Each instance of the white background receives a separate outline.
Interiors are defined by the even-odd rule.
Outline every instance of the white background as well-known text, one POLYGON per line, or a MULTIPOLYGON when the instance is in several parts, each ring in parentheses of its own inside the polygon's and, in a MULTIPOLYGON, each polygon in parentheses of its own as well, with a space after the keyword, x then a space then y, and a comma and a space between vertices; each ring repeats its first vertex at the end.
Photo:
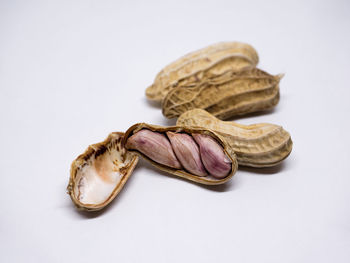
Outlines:
POLYGON ((350 174, 349 170, 350 56, 350 1, 182 1, 0 1, 0 202, 0 262, 257 262, 350 262, 350 174), (66 192, 71 161, 91 144, 101 141, 112 131, 124 131, 137 121, 163 125, 175 124, 163 117, 159 108, 147 102, 144 91, 162 67, 185 54, 213 43, 235 40, 251 43, 260 55, 259 67, 272 74, 285 73, 281 86, 281 101, 273 111, 236 120, 241 123, 269 122, 279 124, 291 133, 294 144, 292 154, 283 164, 273 169, 240 169, 228 184, 216 187, 205 187, 158 172, 145 162, 141 162, 115 201, 102 212, 95 215, 77 212, 66 192))

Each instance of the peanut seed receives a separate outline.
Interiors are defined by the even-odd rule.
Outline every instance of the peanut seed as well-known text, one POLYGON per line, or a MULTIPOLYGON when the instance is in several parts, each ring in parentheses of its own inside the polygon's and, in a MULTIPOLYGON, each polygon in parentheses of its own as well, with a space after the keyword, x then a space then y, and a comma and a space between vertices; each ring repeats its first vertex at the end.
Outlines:
POLYGON ((206 176, 207 174, 201 160, 198 146, 197 145, 191 136, 183 133, 166 132, 167 135, 170 141, 176 156, 184 168, 193 174, 200 176, 206 176))
POLYGON ((159 163, 173 168, 180 169, 182 165, 178 161, 168 140, 164 134, 153 132, 147 129, 143 129, 132 136, 127 140, 126 148, 131 149, 135 149, 141 152, 153 160, 159 163))
POLYGON ((217 178, 223 178, 227 176, 230 171, 231 167, 231 162, 224 152, 221 146, 211 137, 207 135, 197 134, 192 134, 192 136, 200 147, 200 151, 201 159, 207 171, 213 176, 217 178))

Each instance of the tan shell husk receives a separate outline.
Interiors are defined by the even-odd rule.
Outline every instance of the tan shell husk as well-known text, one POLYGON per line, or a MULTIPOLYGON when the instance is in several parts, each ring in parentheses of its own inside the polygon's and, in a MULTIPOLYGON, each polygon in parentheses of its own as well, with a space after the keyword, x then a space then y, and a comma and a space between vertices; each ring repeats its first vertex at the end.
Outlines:
POLYGON ((273 76, 257 68, 251 68, 238 71, 230 71, 223 74, 207 80, 199 85, 191 87, 177 87, 171 90, 166 96, 162 102, 162 111, 164 116, 168 118, 175 118, 187 111, 197 108, 204 109, 220 119, 225 119, 245 114, 269 109, 275 106, 279 100, 279 83, 283 75, 273 76))
POLYGON ((276 165, 288 157, 292 150, 293 145, 290 134, 280 126, 272 124, 264 123, 249 125, 244 125, 233 122, 219 120, 209 113, 201 109, 195 109, 183 113, 178 119, 176 125, 180 126, 203 127, 213 130, 222 140, 229 144, 236 154, 239 165, 254 167, 268 167, 276 165))
POLYGON ((188 85, 186 86, 196 85, 204 80, 216 75, 219 75, 227 71, 238 70, 249 67, 255 67, 259 60, 256 50, 249 44, 238 42, 224 42, 220 43, 214 44, 199 50, 195 51, 184 56, 170 64, 158 73, 152 85, 146 89, 146 95, 148 99, 160 102, 167 94, 171 90, 175 87, 179 86, 188 85))
POLYGON ((212 137, 223 147, 224 151, 231 161, 232 163, 231 170, 230 174, 226 177, 222 179, 217 179, 211 176, 201 177, 192 174, 184 170, 175 169, 155 162, 142 153, 136 150, 127 150, 131 152, 135 152, 147 160, 153 165, 159 169, 179 177, 187 179, 201 184, 210 185, 215 185, 222 184, 228 181, 234 175, 236 171, 238 166, 235 153, 230 146, 211 130, 204 128, 200 128, 177 126, 164 127, 162 126, 152 125, 144 123, 139 123, 130 127, 125 133, 123 141, 123 145, 125 145, 128 138, 134 134, 142 129, 150 129, 148 130, 164 133, 168 131, 177 132, 185 132, 190 134, 195 133, 199 133, 208 135, 212 137))
POLYGON ((134 169, 138 162, 138 156, 131 152, 126 151, 126 149, 122 147, 122 140, 124 133, 118 132, 113 132, 102 142, 96 144, 90 145, 84 153, 80 155, 72 162, 71 167, 69 183, 67 187, 67 191, 76 207, 80 210, 91 211, 97 211, 102 209, 108 205, 118 194, 121 190, 132 173, 134 169), (86 204, 82 203, 76 198, 75 191, 75 187, 78 183, 79 177, 79 173, 84 166, 91 164, 91 158, 98 158, 98 156, 105 154, 109 154, 111 150, 117 150, 118 155, 117 159, 113 161, 114 168, 118 170, 123 176, 119 183, 107 199, 103 203, 99 204, 86 204))

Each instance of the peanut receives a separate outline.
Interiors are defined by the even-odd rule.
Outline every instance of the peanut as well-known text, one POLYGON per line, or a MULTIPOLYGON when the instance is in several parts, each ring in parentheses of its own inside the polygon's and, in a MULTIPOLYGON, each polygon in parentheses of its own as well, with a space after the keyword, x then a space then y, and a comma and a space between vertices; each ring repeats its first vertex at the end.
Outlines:
POLYGON ((221 121, 206 111, 201 109, 194 109, 184 113, 178 118, 177 123, 178 126, 196 127, 205 127, 213 131, 224 141, 229 144, 236 154, 239 165, 255 167, 267 167, 276 165, 288 157, 292 149, 292 145, 293 145, 290 134, 280 126, 272 124, 265 123, 249 125, 243 125, 230 121, 221 121))
POLYGON ((258 111, 269 109, 275 106, 279 100, 279 82, 283 75, 273 76, 261 70, 254 68, 249 68, 239 71, 230 71, 218 76, 206 80, 193 86, 183 86, 175 88, 168 92, 162 102, 162 111, 164 116, 168 118, 174 118, 189 110, 197 108, 204 109, 215 116, 221 119, 225 119, 236 116, 258 111))
POLYGON ((183 127, 179 126, 169 127, 165 127, 142 123, 136 124, 129 128, 124 137, 123 144, 128 151, 136 152, 150 162, 155 166, 160 169, 173 174, 199 183, 208 184, 220 184, 225 182, 233 176, 237 168, 236 158, 234 153, 227 143, 222 140, 213 132, 205 128, 183 127), (173 156, 168 155, 169 152, 174 152, 177 159, 181 166, 176 167, 168 163, 174 163, 173 156), (164 142, 165 134, 169 137, 169 142, 164 142), (160 151, 155 147, 164 148, 160 151), (138 139, 134 139, 142 137, 142 142, 138 139), (144 136, 146 130, 148 136, 144 136), (157 140, 162 140, 162 142, 157 142, 157 140), (146 142, 147 139, 152 142, 146 142))
POLYGON ((143 129, 129 138, 125 147, 129 149, 134 149, 138 150, 146 155, 153 160, 159 163, 173 168, 180 169, 181 166, 176 157, 170 144, 165 135, 145 129, 143 129))
POLYGON ((201 158, 206 169, 210 174, 217 178, 223 178, 227 176, 231 168, 231 162, 228 158, 224 153, 222 147, 211 137, 207 135, 197 134, 192 134, 192 136, 200 147, 200 152, 201 158))
POLYGON ((167 135, 171 143, 171 145, 177 157, 182 165, 185 169, 193 174, 200 176, 206 176, 207 174, 203 165, 201 159, 198 146, 194 141, 190 135, 185 134, 181 133, 167 132, 167 135))
POLYGON ((172 88, 179 86, 190 86, 216 75, 219 75, 227 71, 234 70, 234 71, 249 67, 255 67, 257 64, 259 59, 257 53, 253 47, 247 44, 238 42, 225 42, 212 45, 194 52, 190 53, 170 64, 158 73, 152 85, 146 89, 146 95, 148 99, 160 102, 172 88))

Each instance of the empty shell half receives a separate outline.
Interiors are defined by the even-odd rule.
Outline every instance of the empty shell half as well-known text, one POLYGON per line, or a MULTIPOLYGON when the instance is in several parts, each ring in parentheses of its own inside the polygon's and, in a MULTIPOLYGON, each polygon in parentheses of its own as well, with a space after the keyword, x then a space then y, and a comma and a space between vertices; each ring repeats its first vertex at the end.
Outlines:
POLYGON ((90 145, 86 151, 75 159, 71 166, 70 179, 67 188, 67 192, 78 209, 89 211, 95 211, 103 209, 106 206, 116 197, 130 176, 138 161, 138 156, 131 152, 126 151, 122 146, 123 133, 115 132, 109 135, 105 141, 96 144, 90 145))

